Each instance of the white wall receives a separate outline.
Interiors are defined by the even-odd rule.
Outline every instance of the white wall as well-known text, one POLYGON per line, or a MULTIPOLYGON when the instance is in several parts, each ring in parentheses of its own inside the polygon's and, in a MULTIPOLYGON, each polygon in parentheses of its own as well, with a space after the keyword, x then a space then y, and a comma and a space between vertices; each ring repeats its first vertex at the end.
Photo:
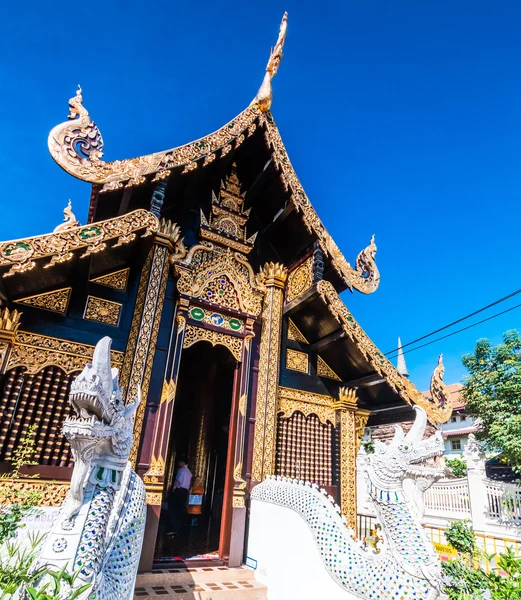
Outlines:
POLYGON ((291 509, 266 502, 252 499, 247 558, 257 562, 255 578, 268 587, 268 600, 346 600, 359 598, 346 591, 335 582, 329 574, 322 560, 310 530, 300 515, 291 509))

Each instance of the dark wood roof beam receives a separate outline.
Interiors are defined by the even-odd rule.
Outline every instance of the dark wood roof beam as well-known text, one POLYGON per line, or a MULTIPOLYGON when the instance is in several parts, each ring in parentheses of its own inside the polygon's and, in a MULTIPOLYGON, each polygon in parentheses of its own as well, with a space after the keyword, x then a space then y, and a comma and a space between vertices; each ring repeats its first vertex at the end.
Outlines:
POLYGON ((376 373, 371 375, 370 375, 354 380, 349 381, 344 383, 345 386, 359 388, 368 387, 381 384, 387 380, 380 375, 376 373))
POLYGON ((120 204, 118 212, 118 216, 120 216, 127 213, 129 207, 130 199, 132 192, 132 188, 128 187, 126 187, 123 192, 121 198, 120 204))
POLYGON ((291 315, 302 307, 302 305, 306 303, 310 300, 314 298, 318 293, 315 285, 301 294, 296 298, 290 302, 286 304, 283 313, 286 315, 291 315))
POLYGON ((310 346, 310 351, 322 352, 330 346, 340 340, 346 338, 346 333, 341 329, 336 331, 316 342, 310 346))
POLYGON ((266 176, 268 168, 273 161, 271 157, 265 164, 260 173, 256 177, 251 185, 248 190, 245 198, 246 202, 251 205, 252 200, 262 189, 267 180, 266 176))
POLYGON ((290 200, 286 205, 277 212, 270 223, 268 223, 261 232, 261 236, 264 236, 272 227, 281 223, 295 210, 295 206, 290 200))

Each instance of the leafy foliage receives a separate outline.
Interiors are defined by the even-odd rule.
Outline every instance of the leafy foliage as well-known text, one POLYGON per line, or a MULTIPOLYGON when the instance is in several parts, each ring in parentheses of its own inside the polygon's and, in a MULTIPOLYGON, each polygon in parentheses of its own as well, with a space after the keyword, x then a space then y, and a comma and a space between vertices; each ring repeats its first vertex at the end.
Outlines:
POLYGON ((459 553, 474 556, 476 552, 476 543, 472 526, 468 525, 466 521, 454 521, 445 531, 445 537, 448 543, 459 553))
POLYGON ((445 458, 445 465, 450 471, 454 477, 459 478, 465 477, 467 474, 467 466, 465 461, 461 458, 457 456, 451 459, 449 458, 445 458))
POLYGON ((501 451, 514 470, 521 475, 521 337, 517 331, 513 330, 503 334, 503 343, 493 347, 488 339, 477 340, 474 353, 463 356, 463 363, 469 373, 462 391, 471 413, 480 420, 481 431, 477 433, 480 440, 484 440, 488 446, 501 451))
POLYGON ((66 565, 59 571, 48 570, 46 573, 47 577, 47 581, 37 589, 34 587, 28 586, 26 590, 31 600, 60 600, 65 597, 69 600, 76 600, 82 594, 90 588, 92 584, 86 584, 76 587, 76 581, 81 571, 81 568, 72 575, 66 572, 66 565))
POLYGON ((448 542, 458 553, 458 558, 452 561, 442 563, 445 587, 444 591, 448 596, 450 600, 475 600, 479 599, 502 600, 521 600, 521 557, 515 555, 514 551, 509 547, 504 553, 497 555, 493 554, 488 555, 478 549, 475 539, 473 529, 463 521, 456 521, 446 530, 445 535, 448 542), (478 566, 481 559, 496 560, 496 566, 487 574, 478 566))
MULTIPOLYGON (((34 507, 38 504, 40 493, 33 489, 13 486, 10 492, 9 504, 4 501, 0 507, 0 544, 15 537, 18 529, 24 527, 22 519, 35 511, 34 507)), ((22 477, 21 470, 23 467, 36 464, 31 459, 34 453, 35 447, 35 427, 31 426, 21 440, 19 444, 13 453, 13 457, 11 461, 13 468, 11 472, 1 475, 0 479, 18 479, 22 477)))

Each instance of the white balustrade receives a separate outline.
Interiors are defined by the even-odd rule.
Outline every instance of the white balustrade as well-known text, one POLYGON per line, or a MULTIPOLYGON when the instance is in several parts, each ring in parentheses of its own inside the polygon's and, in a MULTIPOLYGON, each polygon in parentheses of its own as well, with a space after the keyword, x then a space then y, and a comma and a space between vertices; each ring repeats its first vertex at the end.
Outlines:
POLYGON ((425 505, 425 514, 431 514, 448 518, 464 518, 469 516, 471 512, 467 478, 439 482, 430 487, 425 493, 424 499, 425 505))
POLYGON ((499 520, 500 522, 521 525, 521 488, 515 484, 511 484, 485 480, 484 483, 487 498, 486 511, 487 518, 492 519, 499 520))

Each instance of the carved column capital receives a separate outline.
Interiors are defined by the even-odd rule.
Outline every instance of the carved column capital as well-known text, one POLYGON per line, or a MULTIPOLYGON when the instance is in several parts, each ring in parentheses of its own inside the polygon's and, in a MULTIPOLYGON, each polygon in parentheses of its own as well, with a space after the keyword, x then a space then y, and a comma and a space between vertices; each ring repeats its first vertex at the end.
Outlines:
POLYGON ((267 287, 276 287, 284 289, 288 274, 287 268, 282 263, 267 262, 260 271, 259 276, 260 281, 267 287))
POLYGON ((20 320, 22 313, 16 310, 17 309, 11 311, 6 307, 4 308, 0 307, 0 342, 6 342, 10 343, 14 342, 15 336, 20 324, 20 320))
POLYGON ((4 373, 13 346, 15 342, 16 333, 20 325, 20 320, 22 313, 16 310, 11 311, 6 307, 4 308, 0 307, 0 374, 4 373))
POLYGON ((358 402, 357 393, 355 388, 341 387, 339 390, 339 399, 335 402, 333 406, 335 410, 340 411, 349 411, 353 412, 356 411, 358 402))
POLYGON ((155 243, 165 246, 169 249, 170 253, 179 252, 180 248, 183 244, 181 237, 181 229, 177 224, 163 218, 160 222, 158 231, 155 234, 155 243))

